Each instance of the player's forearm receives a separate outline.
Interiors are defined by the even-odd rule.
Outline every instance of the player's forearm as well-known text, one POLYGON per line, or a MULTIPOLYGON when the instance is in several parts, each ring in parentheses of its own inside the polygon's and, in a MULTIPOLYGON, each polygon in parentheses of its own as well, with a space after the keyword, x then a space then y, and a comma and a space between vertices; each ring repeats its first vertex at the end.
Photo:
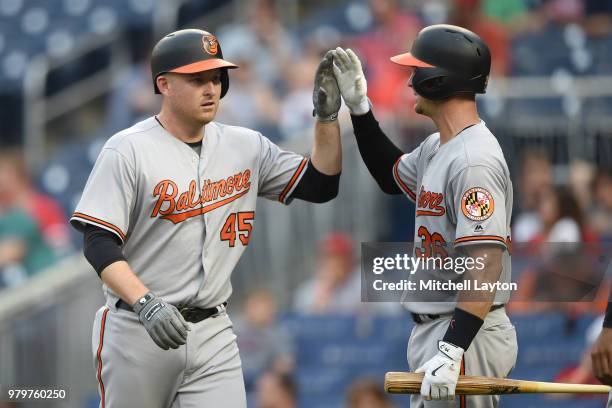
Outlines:
MULTIPOLYGON (((490 309, 495 297, 495 291, 472 290, 461 292, 450 324, 443 338, 444 341, 467 350, 480 329, 490 309)), ((503 249, 491 246, 475 246, 467 249, 467 255, 475 260, 481 260, 484 266, 480 269, 470 269, 464 273, 464 280, 478 281, 480 287, 482 283, 494 283, 498 281, 501 274, 503 249)), ((487 285, 487 287, 496 287, 494 286, 487 285)))
POLYGON ((123 300, 130 305, 132 305, 139 299, 150 291, 134 273, 126 261, 118 261, 104 268, 100 276, 103 282, 115 293, 123 300))
POLYGON ((317 121, 315 127, 315 133, 314 144, 312 152, 311 161, 318 171, 326 175, 335 175, 341 172, 342 162, 340 131, 338 121, 334 121, 329 123, 322 123, 317 121))
POLYGON ((403 152, 398 148, 394 144, 385 134, 381 129, 372 112, 372 110, 363 115, 351 115, 355 136, 360 154, 366 166, 371 174, 378 184, 382 191, 388 194, 401 194, 401 191, 397 185, 393 177, 393 168, 397 160, 402 156, 403 152))
POLYGON ((603 384, 612 385, 612 328, 604 327, 603 328, 599 336, 591 350, 591 360, 594 374, 603 384))
POLYGON ((129 266, 123 254, 120 241, 113 233, 93 225, 86 225, 84 233, 84 255, 97 272, 104 283, 109 287, 127 303, 132 305, 149 291, 146 287, 134 273, 129 266))
MULTIPOLYGON (((473 268, 466 271, 464 275, 464 280, 479 281, 479 287, 496 288, 495 283, 499 281, 502 269, 502 264, 503 248, 492 246, 475 246, 471 248, 468 247, 466 251, 470 258, 482 260, 484 267, 481 269, 473 268), (484 285, 489 283, 494 285, 484 285)), ((461 292, 458 299, 457 307, 482 319, 484 319, 488 313, 495 298, 496 291, 494 290, 474 290, 461 292)))
MULTIPOLYGON (((604 322, 603 323, 603 327, 607 328, 612 329, 612 301, 608 303, 607 308, 605 314, 604 322)), ((612 296, 612 289, 611 291, 611 298, 612 296)))

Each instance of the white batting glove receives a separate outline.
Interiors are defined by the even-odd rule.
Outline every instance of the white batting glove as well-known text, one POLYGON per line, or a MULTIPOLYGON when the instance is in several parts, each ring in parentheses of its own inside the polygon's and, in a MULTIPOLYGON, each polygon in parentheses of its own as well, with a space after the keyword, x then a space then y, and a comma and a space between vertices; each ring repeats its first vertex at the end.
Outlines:
POLYGON ((367 97, 367 84, 360 61, 356 54, 350 49, 344 50, 338 46, 333 52, 333 69, 343 100, 353 115, 361 115, 366 113, 371 109, 367 97))
POLYGON ((460 370, 461 362, 464 352, 462 348, 443 341, 438 341, 438 347, 439 351, 436 355, 415 371, 417 373, 425 373, 422 383, 420 392, 425 400, 453 400, 455 396, 455 390, 460 370))

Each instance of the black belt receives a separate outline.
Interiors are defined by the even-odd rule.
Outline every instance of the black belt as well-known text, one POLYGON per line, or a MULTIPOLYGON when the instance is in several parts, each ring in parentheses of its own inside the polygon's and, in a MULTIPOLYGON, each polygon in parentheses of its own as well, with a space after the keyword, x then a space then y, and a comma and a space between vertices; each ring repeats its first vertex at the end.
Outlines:
MULTIPOLYGON (((212 308, 202 308, 187 306, 179 307, 178 309, 181 314, 187 322, 193 323, 197 323, 222 312, 227 308, 227 302, 222 303, 222 304, 212 308)), ((133 311, 132 307, 121 299, 115 304, 117 308, 129 311, 133 311)))
MULTIPOLYGON (((420 324, 431 321, 436 320, 444 316, 451 316, 453 313, 443 314, 417 314, 411 312, 411 316, 413 320, 416 324, 420 324)), ((493 305, 490 309, 489 312, 503 308, 506 304, 501 304, 497 305, 493 305)))

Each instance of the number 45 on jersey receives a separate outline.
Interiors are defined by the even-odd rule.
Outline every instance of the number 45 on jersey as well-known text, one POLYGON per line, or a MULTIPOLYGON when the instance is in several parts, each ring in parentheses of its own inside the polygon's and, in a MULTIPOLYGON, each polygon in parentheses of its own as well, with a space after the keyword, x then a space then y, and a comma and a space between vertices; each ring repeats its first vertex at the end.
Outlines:
POLYGON ((244 247, 248 245, 252 230, 252 221, 254 220, 255 214, 254 211, 230 213, 223 226, 220 232, 220 237, 221 241, 228 241, 230 247, 234 247, 237 235, 244 247))

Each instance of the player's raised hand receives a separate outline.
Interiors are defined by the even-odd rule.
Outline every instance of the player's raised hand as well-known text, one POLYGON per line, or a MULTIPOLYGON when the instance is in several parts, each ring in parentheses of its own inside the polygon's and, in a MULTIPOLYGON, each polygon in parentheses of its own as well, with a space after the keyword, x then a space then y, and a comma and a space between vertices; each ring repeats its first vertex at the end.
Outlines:
POLYGON ((186 343, 187 333, 190 329, 186 322, 176 307, 163 301, 151 292, 150 292, 132 306, 135 313, 137 313, 141 322, 155 343, 162 349, 167 350, 170 348, 175 349, 186 343))
POLYGON ((355 53, 350 49, 344 50, 338 46, 333 52, 333 71, 337 81, 343 99, 352 114, 359 115, 367 113, 370 109, 369 103, 367 97, 367 84, 362 67, 361 62, 355 53))
POLYGON ((313 113, 319 122, 331 122, 336 120, 341 104, 339 88, 333 73, 332 65, 333 51, 328 51, 320 63, 316 71, 314 82, 313 99, 314 111, 313 113))
POLYGON ((460 371, 461 360, 464 352, 462 348, 447 342, 438 341, 438 353, 415 371, 417 373, 425 373, 421 386, 421 394, 425 400, 452 400, 455 396, 455 391, 460 371))

